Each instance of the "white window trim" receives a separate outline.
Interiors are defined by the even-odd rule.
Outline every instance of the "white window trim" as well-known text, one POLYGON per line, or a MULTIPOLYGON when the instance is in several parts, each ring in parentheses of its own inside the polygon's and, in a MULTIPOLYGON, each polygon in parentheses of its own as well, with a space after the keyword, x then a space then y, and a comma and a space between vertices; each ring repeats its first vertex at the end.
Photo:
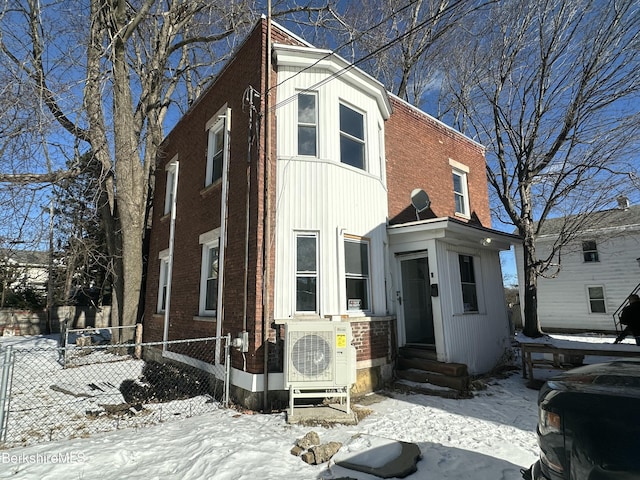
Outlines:
POLYGON ((349 315, 358 315, 369 314, 373 312, 372 283, 372 266, 371 262, 372 254, 372 243, 370 238, 344 233, 340 239, 342 262, 342 271, 343 291, 344 299, 342 303, 342 310, 349 315), (347 291, 346 282, 347 284, 346 258, 344 244, 349 241, 355 243, 366 243, 368 246, 368 277, 349 277, 352 278, 366 278, 368 307, 367 309, 348 309, 348 302, 347 291))
MULTIPOLYGON (((605 286, 600 284, 590 284, 585 286, 586 291, 587 305, 589 314, 600 315, 608 315, 607 310, 607 298, 606 293, 605 286), (593 299, 590 297, 589 290, 591 288, 601 288, 603 296, 602 300, 604 307, 605 312, 593 312, 592 309, 591 303, 593 299)), ((598 298, 594 300, 599 300, 598 298)))
POLYGON ((294 271, 293 300, 293 308, 294 314, 298 316, 311 315, 320 315, 320 301, 321 297, 320 292, 320 258, 319 231, 294 231, 294 263, 293 267, 294 271), (316 269, 314 274, 304 272, 302 273, 298 272, 297 267, 297 241, 298 237, 314 237, 316 241, 316 269), (315 311, 305 311, 297 310, 297 277, 316 277, 316 307, 315 311))
POLYGON ((317 91, 298 91, 298 99, 300 95, 307 95, 315 97, 315 123, 312 124, 301 122, 298 117, 298 103, 296 103, 296 142, 295 151, 297 156, 309 158, 319 158, 319 148, 320 144, 319 137, 319 102, 318 104, 319 97, 317 91), (299 139, 298 128, 301 126, 315 126, 315 138, 316 142, 315 149, 315 155, 301 154, 299 152, 299 139))
POLYGON ((164 313, 165 309, 162 304, 163 302, 163 289, 166 288, 165 306, 166 304, 166 300, 169 294, 168 288, 169 280, 169 265, 170 251, 168 248, 159 252, 158 257, 160 261, 160 267, 158 287, 157 306, 156 313, 164 313))
POLYGON ((177 179, 178 181, 177 155, 172 161, 167 164, 165 168, 166 174, 165 199, 164 210, 164 216, 170 213, 172 208, 175 203, 175 196, 177 193, 177 179))
POLYGON ((222 151, 222 161, 221 172, 224 172, 225 166, 228 159, 230 120, 228 113, 228 108, 226 104, 213 116, 207 122, 205 128, 207 132, 207 157, 205 177, 205 188, 222 180, 223 173, 219 179, 213 180, 213 159, 214 155, 213 148, 213 139, 220 130, 224 129, 222 151))
POLYGON ((483 285, 483 279, 482 256, 472 249, 458 248, 448 250, 449 254, 449 265, 452 281, 456 283, 458 287, 453 289, 451 297, 453 316, 475 315, 485 315, 487 310, 483 285), (473 258, 475 283, 478 306, 478 311, 465 312, 464 309, 462 289, 462 281, 459 263, 459 255, 465 255, 473 258))
POLYGON ((356 169, 360 171, 368 172, 369 170, 368 150, 367 145, 367 124, 368 124, 366 111, 356 107, 348 102, 341 100, 340 99, 338 107, 338 143, 340 163, 346 167, 356 169), (340 140, 343 135, 352 140, 362 143, 363 147, 363 165, 362 169, 351 165, 347 163, 342 162, 341 157, 342 153, 340 150, 340 140), (345 107, 363 116, 362 117, 363 139, 360 139, 342 131, 340 123, 340 105, 345 107))
MULTIPOLYGON (((463 197, 463 204, 464 212, 460 212, 456 211, 454 212, 455 216, 461 217, 466 219, 470 219, 470 205, 468 185, 468 174, 470 170, 469 167, 452 159, 449 159, 449 164, 452 168, 452 174, 458 175, 461 179, 462 192, 458 192, 463 197)), ((454 198, 458 193, 454 191, 454 198)), ((454 209, 455 211, 455 201, 454 199, 454 209)))
POLYGON ((221 256, 220 252, 221 248, 219 244, 220 236, 220 229, 219 227, 208 232, 201 234, 199 238, 199 242, 202 246, 201 261, 201 275, 200 284, 199 307, 199 315, 205 317, 217 316, 219 308, 221 292, 221 256), (218 270, 218 304, 215 310, 207 310, 206 305, 207 281, 208 277, 207 273, 209 257, 209 248, 219 245, 218 256, 219 265, 218 270))

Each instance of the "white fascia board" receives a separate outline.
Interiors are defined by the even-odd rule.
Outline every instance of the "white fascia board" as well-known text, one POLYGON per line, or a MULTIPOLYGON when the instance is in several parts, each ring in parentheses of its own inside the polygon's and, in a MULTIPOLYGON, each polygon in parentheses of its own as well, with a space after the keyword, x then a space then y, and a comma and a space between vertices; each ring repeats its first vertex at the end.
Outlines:
POLYGON ((291 66, 306 70, 311 68, 325 70, 331 73, 332 77, 326 81, 339 77, 356 88, 368 94, 375 99, 379 107, 381 114, 385 120, 389 118, 392 110, 387 92, 383 84, 330 50, 281 44, 274 44, 273 49, 274 58, 278 66, 291 66))
POLYGON ((473 244, 479 243, 483 238, 491 238, 491 244, 484 246, 484 248, 498 250, 509 250, 512 244, 518 244, 520 240, 518 236, 487 228, 457 222, 445 217, 427 220, 411 222, 387 227, 387 231, 390 236, 421 232, 426 235, 431 239, 444 238, 461 242, 473 244))

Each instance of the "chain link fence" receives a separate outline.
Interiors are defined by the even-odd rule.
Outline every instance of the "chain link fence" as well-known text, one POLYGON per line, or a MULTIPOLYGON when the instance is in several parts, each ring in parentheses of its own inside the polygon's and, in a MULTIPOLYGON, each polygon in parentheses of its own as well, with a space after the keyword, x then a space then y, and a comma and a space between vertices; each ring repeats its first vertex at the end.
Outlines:
POLYGON ((48 441, 81 437, 122 428, 141 427, 203 414, 227 406, 229 397, 229 351, 230 337, 226 336, 152 343, 100 344, 70 344, 60 346, 54 337, 23 337, 0 343, 0 448, 22 446, 48 441))

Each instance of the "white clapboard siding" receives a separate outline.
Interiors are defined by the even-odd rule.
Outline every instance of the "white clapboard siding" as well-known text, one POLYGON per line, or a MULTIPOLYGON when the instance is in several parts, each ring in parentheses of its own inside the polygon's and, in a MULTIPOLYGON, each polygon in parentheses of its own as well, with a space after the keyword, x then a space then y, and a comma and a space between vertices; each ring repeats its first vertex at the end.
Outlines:
MULTIPOLYGON (((616 236, 592 236, 587 239, 596 239, 599 262, 584 262, 582 250, 582 239, 577 240, 563 250, 561 269, 556 278, 538 278, 538 317, 543 330, 615 331, 613 314, 640 281, 640 268, 636 259, 640 254, 640 233, 636 231, 616 236), (588 286, 603 286, 606 300, 606 313, 590 313, 588 291, 588 286)), ((521 286, 523 276, 522 247, 518 246, 516 250, 516 260, 521 286)), ((537 244, 538 255, 544 255, 548 250, 548 239, 538 239, 537 244)), ((521 308, 524 306, 521 291, 521 308)))

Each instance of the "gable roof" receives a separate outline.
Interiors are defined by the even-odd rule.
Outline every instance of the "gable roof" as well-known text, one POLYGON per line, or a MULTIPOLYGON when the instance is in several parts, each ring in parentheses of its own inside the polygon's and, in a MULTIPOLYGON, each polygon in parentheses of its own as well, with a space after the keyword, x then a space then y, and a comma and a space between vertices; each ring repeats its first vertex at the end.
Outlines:
POLYGON ((640 205, 635 205, 624 208, 616 208, 583 214, 547 219, 539 232, 538 236, 552 235, 556 235, 560 233, 565 225, 578 222, 588 227, 580 229, 584 232, 625 227, 627 229, 630 227, 640 228, 640 205))
POLYGON ((25 266, 47 266, 49 262, 49 253, 45 251, 15 250, 6 249, 0 249, 0 256, 9 260, 10 262, 25 266))

